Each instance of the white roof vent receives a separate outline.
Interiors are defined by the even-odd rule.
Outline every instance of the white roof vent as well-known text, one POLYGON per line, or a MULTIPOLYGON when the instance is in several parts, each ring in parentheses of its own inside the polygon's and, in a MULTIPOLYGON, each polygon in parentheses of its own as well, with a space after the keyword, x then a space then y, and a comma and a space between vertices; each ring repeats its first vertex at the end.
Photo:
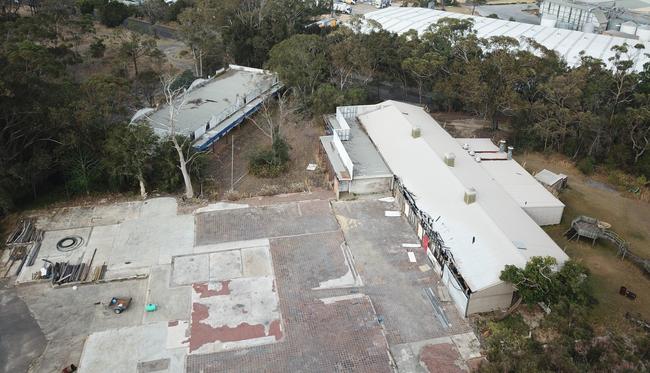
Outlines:
POLYGON ((450 152, 451 153, 445 153, 444 156, 444 161, 446 165, 450 167, 454 167, 455 163, 455 154, 450 152))
POLYGON ((477 193, 475 189, 473 188, 467 188, 464 194, 464 202, 469 205, 475 202, 477 197, 477 193))
POLYGON ((475 154, 476 153, 472 150, 470 150, 469 153, 469 155, 473 157, 475 154))
POLYGON ((468 143, 464 143, 462 146, 462 147, 464 150, 468 150, 469 149, 469 145, 468 143))
POLYGON ((476 162, 480 163, 482 159, 480 155, 479 155, 475 157, 476 162))

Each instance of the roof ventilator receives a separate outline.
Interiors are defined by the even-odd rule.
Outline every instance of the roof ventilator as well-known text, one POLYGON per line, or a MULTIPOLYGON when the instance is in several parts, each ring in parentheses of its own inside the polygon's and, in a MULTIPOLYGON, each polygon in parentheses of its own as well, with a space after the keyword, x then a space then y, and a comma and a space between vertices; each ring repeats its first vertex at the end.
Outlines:
POLYGON ((455 165, 455 154, 450 152, 451 153, 445 153, 444 156, 444 161, 446 165, 450 167, 454 167, 455 165))
POLYGON ((464 202, 469 205, 475 202, 476 202, 477 194, 476 190, 473 188, 467 188, 464 195, 464 202))

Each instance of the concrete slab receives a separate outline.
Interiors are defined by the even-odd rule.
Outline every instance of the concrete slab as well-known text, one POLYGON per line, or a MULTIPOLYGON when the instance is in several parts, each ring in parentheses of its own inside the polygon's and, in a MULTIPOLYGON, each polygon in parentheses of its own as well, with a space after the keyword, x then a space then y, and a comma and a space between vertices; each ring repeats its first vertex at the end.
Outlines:
POLYGON ((143 318, 143 323, 152 323, 173 320, 189 320, 191 305, 191 290, 190 286, 181 286, 170 288, 170 266, 165 265, 152 267, 148 283, 149 288, 147 292, 146 303, 158 304, 158 309, 154 312, 145 312, 143 318))
POLYGON ((457 347, 459 352, 461 356, 464 360, 468 360, 480 357, 482 356, 480 350, 480 343, 477 338, 474 332, 468 332, 451 336, 451 339, 457 347))
POLYGON ((162 197, 158 198, 153 198, 145 201, 142 205, 140 215, 141 218, 155 217, 176 216, 177 214, 177 202, 175 198, 171 197, 162 197))
POLYGON ((52 289, 49 284, 34 284, 17 287, 18 294, 28 305, 31 312, 48 340, 48 344, 43 354, 35 365, 33 371, 38 372, 60 372, 62 367, 79 361, 84 341, 90 333, 110 329, 128 327, 140 324, 142 319, 147 280, 136 280, 93 285, 87 285, 79 286, 76 291, 71 287, 52 289), (106 304, 113 296, 128 297, 133 297, 132 306, 125 312, 119 315, 111 312, 105 312, 105 305, 95 303, 102 302, 106 304))
MULTIPOLYGON (((240 250, 232 250, 230 251, 226 251, 209 254, 209 281, 213 281, 224 280, 242 277, 242 256, 240 250)), ((198 280, 193 282, 199 282, 198 280)))
POLYGON ((131 220, 138 218, 140 214, 141 201, 133 201, 106 205, 70 207, 55 210, 49 215, 38 217, 37 226, 43 230, 56 230, 95 226, 119 224, 124 221, 131 220))
POLYGON ((210 244, 195 246, 193 250, 194 253, 207 253, 221 251, 226 251, 236 249, 248 248, 252 247, 269 246, 270 244, 268 238, 260 238, 262 239, 257 239, 225 242, 214 244, 210 244))
POLYGON ((198 283, 193 285, 191 326, 189 350, 190 354, 216 352, 253 345, 272 343, 282 338, 282 327, 277 295, 273 277, 263 277, 234 279, 220 282, 198 283))
POLYGON ((190 285, 196 282, 203 282, 208 281, 210 274, 209 256, 206 254, 197 255, 177 256, 173 258, 172 265, 172 275, 171 282, 172 286, 185 285, 190 285))
POLYGON ((47 343, 45 337, 36 321, 31 315, 27 306, 23 300, 18 297, 15 288, 7 284, 7 280, 1 280, 0 286, 0 372, 4 373, 23 372, 27 372, 30 366, 43 352, 47 343))
POLYGON ((102 372, 134 372, 153 371, 143 369, 160 364, 159 360, 168 361, 161 366, 168 366, 164 371, 171 372, 179 372, 184 371, 184 365, 185 355, 183 349, 167 349, 168 322, 108 330, 91 334, 86 341, 79 366, 80 371, 87 373, 102 372))
POLYGON ((269 250, 269 246, 263 246, 261 247, 247 248, 241 250, 241 259, 243 267, 243 277, 259 277, 272 276, 273 274, 271 255, 269 250))
POLYGON ((235 209, 246 208, 250 206, 247 204, 234 203, 222 202, 218 202, 216 203, 207 205, 207 206, 199 208, 194 211, 194 214, 198 214, 207 212, 216 211, 235 209))
POLYGON ((189 342, 190 322, 187 320, 168 320, 168 326, 166 346, 167 349, 184 349, 185 353, 189 347, 189 342))
POLYGON ((53 262, 62 261, 75 261, 85 254, 92 227, 86 227, 45 232, 38 255, 34 264, 32 267, 24 266, 16 281, 18 283, 32 282, 32 274, 39 271, 44 264, 43 259, 49 260, 53 262), (78 236, 82 238, 83 242, 80 247, 71 251, 59 251, 56 246, 61 239, 68 236, 78 236))
POLYGON ((179 216, 158 216, 138 219, 122 223, 114 243, 113 252, 109 264, 109 271, 130 269, 137 273, 139 268, 148 267, 159 264, 170 264, 173 256, 184 255, 192 253, 193 243, 194 220, 191 215, 183 215, 179 216))

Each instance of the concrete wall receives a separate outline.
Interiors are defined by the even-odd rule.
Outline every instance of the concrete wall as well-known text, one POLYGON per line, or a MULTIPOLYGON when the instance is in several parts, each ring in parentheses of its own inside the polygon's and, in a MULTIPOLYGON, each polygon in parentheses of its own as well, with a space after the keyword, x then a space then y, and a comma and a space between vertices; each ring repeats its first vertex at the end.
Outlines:
POLYGON ((502 283, 497 285, 496 285, 478 292, 471 293, 467 310, 467 315, 482 312, 487 312, 500 309, 505 309, 511 306, 514 289, 510 283, 502 283))
POLYGON ((541 206, 539 207, 523 207, 524 211, 540 226, 560 224, 564 210, 564 206, 541 206))
POLYGON ((391 175, 386 177, 368 178, 364 178, 360 179, 356 178, 352 180, 350 185, 349 192, 356 194, 370 194, 381 193, 390 191, 393 178, 391 175))

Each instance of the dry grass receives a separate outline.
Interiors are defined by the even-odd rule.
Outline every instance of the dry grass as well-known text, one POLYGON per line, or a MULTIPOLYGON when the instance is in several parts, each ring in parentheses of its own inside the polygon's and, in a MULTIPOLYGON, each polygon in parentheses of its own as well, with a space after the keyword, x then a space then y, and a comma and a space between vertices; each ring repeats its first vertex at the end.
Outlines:
POLYGON ((326 185, 326 181, 323 164, 318 151, 320 146, 319 137, 324 134, 324 125, 316 120, 306 120, 298 115, 293 115, 283 126, 282 132, 285 139, 291 147, 290 154, 291 159, 288 172, 276 178, 260 178, 248 173, 248 160, 259 148, 270 147, 271 141, 253 123, 246 121, 216 143, 210 156, 209 165, 210 182, 205 188, 216 198, 227 198, 233 193, 229 193, 231 181, 231 154, 232 136, 234 136, 234 159, 233 176, 236 194, 241 198, 307 191, 326 185), (308 163, 315 163, 319 165, 315 171, 306 171, 308 163))
POLYGON ((650 319, 650 280, 635 266, 630 262, 617 257, 615 248, 605 242, 598 242, 593 248, 588 241, 567 241, 563 234, 568 228, 572 219, 578 215, 588 215, 612 223, 612 229, 629 242, 633 250, 640 255, 650 258, 650 211, 648 203, 617 191, 615 187, 604 183, 608 175, 596 175, 588 177, 580 173, 570 161, 559 155, 547 156, 537 153, 529 153, 516 157, 529 171, 536 172, 544 168, 556 172, 560 172, 569 176, 569 188, 561 192, 559 197, 566 205, 562 224, 546 229, 549 234, 571 257, 584 263, 592 273, 595 294, 599 302, 594 311, 595 324, 604 330, 612 327, 628 331, 630 325, 623 317, 626 312, 639 313, 646 319, 650 319), (633 301, 619 295, 618 290, 622 285, 637 293, 638 297, 633 301))

